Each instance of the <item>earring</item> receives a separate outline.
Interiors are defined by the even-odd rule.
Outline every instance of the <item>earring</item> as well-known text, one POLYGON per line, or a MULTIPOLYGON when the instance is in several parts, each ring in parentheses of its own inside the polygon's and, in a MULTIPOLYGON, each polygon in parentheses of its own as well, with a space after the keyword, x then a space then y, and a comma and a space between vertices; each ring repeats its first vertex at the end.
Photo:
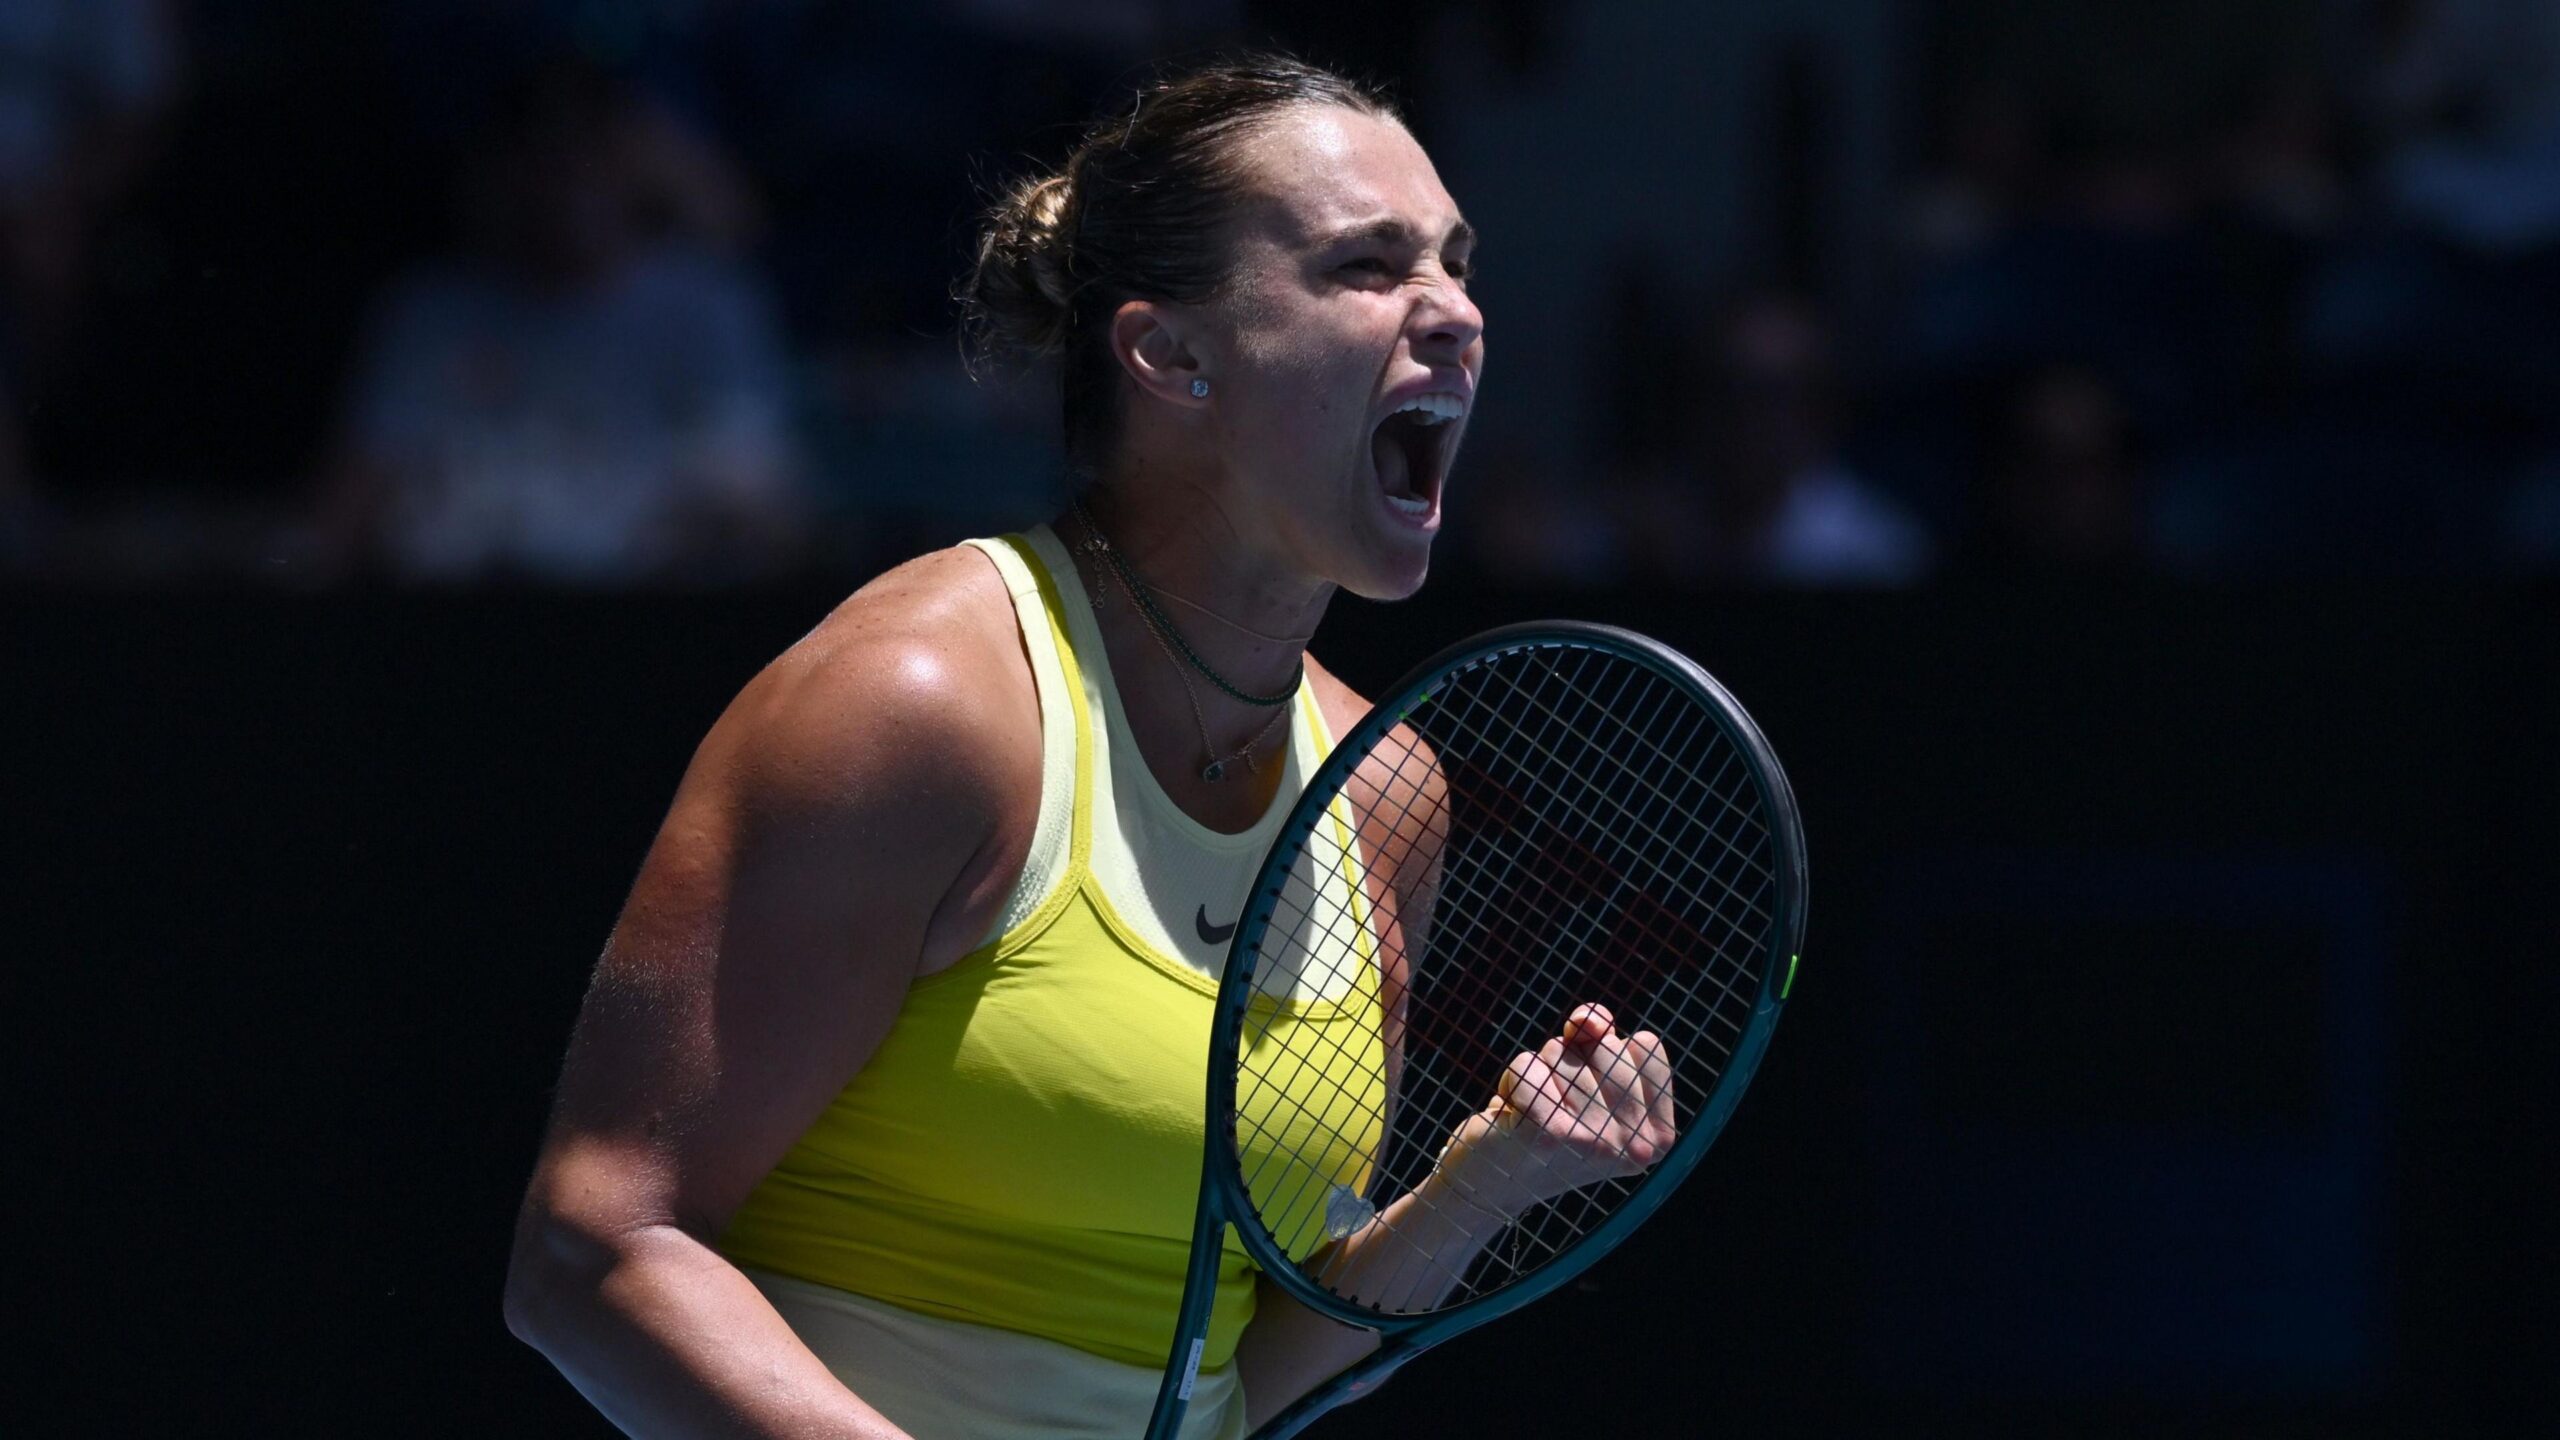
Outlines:
POLYGON ((1204 378, 1194 378, 1190 383, 1190 393, 1195 398, 1204 398, 1209 394, 1210 388, 1209 382, 1204 378))

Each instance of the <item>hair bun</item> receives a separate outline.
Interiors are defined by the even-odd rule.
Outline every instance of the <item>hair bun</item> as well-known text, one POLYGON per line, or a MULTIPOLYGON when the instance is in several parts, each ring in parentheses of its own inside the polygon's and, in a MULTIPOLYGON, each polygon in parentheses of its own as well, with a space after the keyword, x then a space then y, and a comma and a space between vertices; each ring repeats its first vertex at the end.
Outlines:
POLYGON ((1103 471, 1116 448, 1122 421, 1125 371, 1110 346, 1113 315, 1131 300, 1196 307, 1219 299, 1235 268, 1236 245, 1227 225, 1256 191, 1256 174, 1243 145, 1295 106, 1340 106, 1392 125, 1402 125, 1391 104, 1368 87, 1283 56, 1251 52, 1159 79, 1086 133, 1056 171, 1020 179, 996 193, 983 218, 970 268, 952 291, 962 313, 962 347, 974 370, 981 361, 1057 358, 1062 429, 1069 467, 1090 477, 1103 471))
POLYGON ((959 297, 981 352, 992 351, 1028 358, 1046 357, 1061 349, 1068 330, 1076 291, 1066 234, 1067 214, 1074 197, 1070 176, 1062 172, 1018 181, 989 210, 972 270, 959 297))

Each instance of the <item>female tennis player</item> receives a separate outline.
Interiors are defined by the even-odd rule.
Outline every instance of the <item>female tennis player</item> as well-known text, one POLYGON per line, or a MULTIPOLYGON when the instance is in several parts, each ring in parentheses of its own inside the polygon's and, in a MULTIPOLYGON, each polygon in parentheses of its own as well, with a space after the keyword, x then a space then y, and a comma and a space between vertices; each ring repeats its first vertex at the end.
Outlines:
MULTIPOLYGON (((1087 493, 1051 526, 924 556, 869 583, 747 686, 701 744, 595 971, 521 1218, 506 1291, 508 1321, 624 1430, 643 1435, 1125 1437, 1144 1429, 1173 1330, 1201 1169, 1204 1062, 1217 974, 1255 869, 1307 775, 1368 706, 1304 652, 1333 592, 1401 598, 1423 583, 1451 463, 1477 394, 1485 322, 1466 290, 1475 239, 1420 148, 1381 97, 1319 68, 1258 56, 1152 86, 1052 174, 1022 183, 993 212, 962 300, 983 342, 1059 359, 1070 464, 1087 493)), ((1655 1041, 1578 1008, 1451 1139, 1432 1182, 1460 1203, 1384 1213, 1339 1245, 1326 1270, 1345 1288, 1416 1284, 1361 1268, 1387 1239, 1431 1255, 1443 1289, 1510 1216, 1564 1189, 1638 1167, 1670 1146, 1671 1111, 1655 1041)), ((1236 1437, 1371 1350, 1376 1339, 1266 1291, 1231 1247, 1184 1435, 1236 1437)), ((1393 1080, 1400 975, 1362 987, 1393 1080)), ((1418 923, 1426 859, 1386 867, 1372 874, 1418 923)), ((1427 856, 1427 803, 1402 850, 1427 856)))

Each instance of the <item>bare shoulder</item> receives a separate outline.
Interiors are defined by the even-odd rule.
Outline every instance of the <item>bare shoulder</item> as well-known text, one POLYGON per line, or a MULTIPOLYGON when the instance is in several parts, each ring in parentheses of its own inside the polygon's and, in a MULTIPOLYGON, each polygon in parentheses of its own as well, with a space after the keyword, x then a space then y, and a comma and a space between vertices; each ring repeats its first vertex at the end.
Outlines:
MULTIPOLYGON (((1373 770, 1383 781, 1389 772, 1406 773, 1416 783, 1426 783, 1445 794, 1445 784, 1436 752, 1412 726, 1400 723, 1392 728, 1374 749, 1363 770, 1373 770)), ((1310 654, 1306 659, 1308 675, 1329 730, 1338 743, 1374 709, 1374 702, 1348 685, 1310 654)))
MULTIPOLYGON (((1349 775, 1343 791, 1358 817, 1357 831, 1383 943, 1378 950, 1382 973, 1383 1035, 1391 1057, 1402 1056, 1406 1001, 1413 959, 1427 948, 1432 930, 1450 823, 1448 784, 1436 752, 1411 725, 1400 722, 1388 730, 1349 775)), ((1338 743, 1370 714, 1374 705, 1309 655, 1308 672, 1329 729, 1338 743)), ((1400 1058, 1390 1058, 1391 1087, 1395 1081, 1400 1058)))
POLYGON ((967 550, 925 556, 868 584, 749 683, 701 742, 598 963, 572 1042, 527 1214, 565 1218, 586 1233, 663 1220, 710 1237, 887 1035, 916 973, 965 951, 984 922, 980 879, 1003 866, 1006 842, 1037 814, 1038 705, 1000 578, 985 558, 967 550))
POLYGON ((825 810, 852 802, 872 811, 934 801, 955 818, 992 818, 1018 790, 1025 762, 1037 787, 1037 693, 1020 647, 1009 594, 992 563, 972 549, 954 546, 899 565, 861 588, 748 684, 714 732, 746 804, 825 810))
MULTIPOLYGON (((1390 883, 1403 891, 1423 882, 1435 865, 1447 830, 1448 783, 1436 751, 1411 725, 1400 723, 1392 727, 1355 770, 1347 790, 1364 816, 1373 854, 1392 858, 1390 883)), ((1309 655, 1308 673, 1330 731, 1338 742, 1369 715, 1374 704, 1309 655)))
MULTIPOLYGON (((1002 577, 985 555, 957 546, 901 565, 864 586, 749 683, 706 737, 669 816, 714 826, 734 836, 728 859, 761 870, 766 855, 835 893, 874 892, 876 906, 921 903, 920 932, 899 947, 904 975, 937 970, 968 951, 998 908, 1036 828, 1041 747, 1038 696, 1002 577)), ((876 917, 864 927, 886 934, 876 917)))
POLYGON ((1372 709, 1372 702, 1349 686, 1310 653, 1305 656, 1306 670, 1328 728, 1338 741, 1372 709))

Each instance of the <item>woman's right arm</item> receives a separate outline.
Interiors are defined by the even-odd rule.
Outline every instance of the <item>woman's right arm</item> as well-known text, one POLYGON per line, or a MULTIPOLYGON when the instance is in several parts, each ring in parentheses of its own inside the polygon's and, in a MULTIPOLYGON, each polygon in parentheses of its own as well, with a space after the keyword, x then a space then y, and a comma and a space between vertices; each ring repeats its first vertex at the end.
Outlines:
MULTIPOLYGON (((711 1247, 735 1209, 879 1045, 917 971, 968 948, 984 918, 1011 796, 1019 795, 1022 705, 1036 717, 1028 673, 972 662, 982 626, 954 625, 950 593, 994 583, 983 561, 962 551, 885 576, 752 683, 706 737, 655 840, 597 969, 573 1034, 551 1121, 519 1221, 505 1295, 509 1328, 543 1352, 610 1419, 632 1435, 890 1437, 901 1433, 834 1378, 745 1277, 711 1247)), ((1037 729, 1028 747, 1036 796, 1037 729)))

